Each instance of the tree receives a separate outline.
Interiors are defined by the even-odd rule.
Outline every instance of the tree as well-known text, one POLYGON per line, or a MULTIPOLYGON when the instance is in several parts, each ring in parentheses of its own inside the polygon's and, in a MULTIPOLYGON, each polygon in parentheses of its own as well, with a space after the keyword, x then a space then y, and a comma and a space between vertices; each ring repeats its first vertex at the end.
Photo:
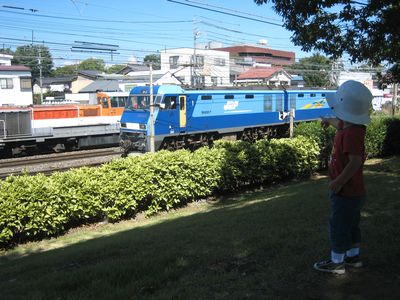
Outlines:
POLYGON ((53 63, 51 55, 48 47, 41 45, 26 45, 22 46, 18 46, 14 54, 14 57, 11 64, 23 65, 31 68, 32 76, 37 78, 40 74, 40 67, 42 70, 42 76, 45 77, 50 75, 52 71, 53 63), (40 59, 40 64, 38 63, 40 59))
POLYGON ((78 65, 74 64, 75 65, 67 65, 60 67, 59 67, 54 70, 53 69, 52 75, 56 77, 59 76, 63 76, 76 75, 77 73, 78 65))
POLYGON ((330 86, 329 73, 332 65, 332 61, 328 58, 318 53, 314 54, 310 57, 303 58, 299 60, 299 63, 294 64, 286 68, 288 72, 298 74, 303 76, 307 86, 316 87, 325 87, 330 86))
POLYGON ((14 52, 9 48, 4 48, 0 49, 0 54, 14 55, 14 52))
POLYGON ((89 58, 79 63, 78 68, 80 70, 93 70, 104 71, 105 69, 105 65, 104 60, 100 59, 93 58, 89 58))
POLYGON ((113 65, 106 69, 106 72, 109 74, 116 73, 126 67, 126 65, 118 64, 114 64, 116 65, 113 65))
POLYGON ((383 62, 392 65, 400 62, 400 32, 399 27, 400 5, 399 0, 377 0, 367 1, 339 0, 335 1, 313 0, 304 1, 298 0, 254 0, 258 5, 271 2, 275 11, 284 19, 284 27, 293 32, 292 39, 295 45, 301 46, 303 51, 317 50, 322 51, 333 58, 340 58, 345 52, 350 55, 352 62, 360 62, 367 61, 372 64, 376 65, 383 62))
POLYGON ((144 63, 148 64, 151 63, 153 64, 153 69, 156 70, 160 70, 161 68, 161 62, 160 55, 156 54, 149 54, 144 57, 144 63))

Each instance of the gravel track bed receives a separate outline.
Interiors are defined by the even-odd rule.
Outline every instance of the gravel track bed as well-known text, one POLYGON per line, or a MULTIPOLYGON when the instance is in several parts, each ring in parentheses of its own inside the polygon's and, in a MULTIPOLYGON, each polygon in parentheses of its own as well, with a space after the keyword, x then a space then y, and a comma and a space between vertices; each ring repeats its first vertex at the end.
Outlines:
MULTIPOLYGON (((24 170, 32 174, 41 172, 49 175, 53 171, 62 170, 66 170, 70 168, 86 166, 93 166, 102 164, 121 157, 121 154, 119 148, 115 148, 114 155, 110 149, 110 154, 101 156, 96 156, 84 158, 80 157, 74 160, 72 156, 70 160, 58 161, 57 158, 62 156, 66 156, 69 154, 65 153, 57 154, 41 155, 38 157, 49 160, 47 162, 31 164, 29 164, 29 160, 37 159, 38 156, 33 156, 24 158, 0 160, 0 178, 4 178, 7 175, 15 174, 16 175, 20 174, 24 170), (2 167, 2 163, 5 162, 19 161, 22 159, 26 161, 26 165, 21 165, 10 167, 2 167), (55 159, 52 161, 48 159, 54 158, 55 159)), ((83 150, 88 154, 93 153, 93 151, 89 150, 83 150)))

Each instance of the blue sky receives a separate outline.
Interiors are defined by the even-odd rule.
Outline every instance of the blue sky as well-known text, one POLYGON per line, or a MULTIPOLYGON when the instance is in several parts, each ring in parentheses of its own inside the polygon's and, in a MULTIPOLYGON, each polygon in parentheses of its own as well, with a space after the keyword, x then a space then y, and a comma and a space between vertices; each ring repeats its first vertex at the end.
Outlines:
POLYGON ((32 38, 35 43, 43 43, 50 49, 56 65, 75 63, 86 58, 93 57, 104 59, 107 64, 124 63, 135 60, 142 61, 144 56, 165 49, 194 46, 194 32, 197 32, 196 43, 206 45, 213 42, 222 42, 224 46, 243 43, 256 44, 261 40, 266 40, 268 48, 296 52, 296 59, 312 55, 312 53, 304 53, 290 41, 291 33, 283 29, 281 19, 268 5, 258 6, 251 0, 174 0, 175 2, 164 0, 107 0, 0 0, 0 24, 1 28, 0 39, 1 47, 10 47, 14 50, 18 46, 32 43, 32 38), (117 54, 111 55, 107 54, 72 52, 71 47, 77 41, 106 44, 118 46, 117 54), (200 6, 207 9, 200 9, 192 6, 200 6), (177 1, 191 6, 176 3, 177 1), (215 11, 223 11, 223 15, 215 11))

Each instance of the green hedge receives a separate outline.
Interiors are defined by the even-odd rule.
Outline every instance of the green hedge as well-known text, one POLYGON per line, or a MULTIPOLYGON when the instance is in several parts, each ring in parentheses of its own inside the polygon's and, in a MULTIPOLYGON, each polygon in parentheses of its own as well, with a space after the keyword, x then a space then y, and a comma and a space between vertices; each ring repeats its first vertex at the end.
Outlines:
POLYGON ((365 144, 368 157, 381 157, 398 154, 400 153, 400 118, 396 117, 376 117, 372 119, 371 125, 370 123, 367 128, 366 139, 365 144))
POLYGON ((322 128, 320 122, 309 122, 303 123, 296 124, 294 131, 294 136, 304 136, 313 140, 316 141, 321 150, 319 158, 320 164, 320 168, 323 169, 327 168, 329 158, 333 144, 333 141, 336 130, 331 126, 327 128, 322 128))
MULTIPOLYGON (((366 152, 368 158, 377 157, 382 157, 390 155, 395 155, 400 153, 400 119, 397 117, 373 117, 371 122, 367 127, 365 142, 366 152)), ((320 122, 310 122, 308 123, 302 123, 296 126, 294 132, 296 136, 304 136, 313 140, 316 141, 321 149, 320 160, 321 164, 321 168, 325 168, 327 166, 326 162, 328 161, 332 147, 333 138, 336 130, 332 127, 325 129, 321 127, 320 122)))
POLYGON ((319 146, 315 141, 301 137, 291 139, 263 140, 253 144, 245 142, 218 142, 212 149, 202 148, 194 152, 183 150, 173 152, 161 151, 156 153, 116 160, 97 168, 85 167, 51 175, 47 177, 43 175, 30 176, 26 174, 21 176, 11 176, 0 182, 0 247, 9 247, 13 244, 57 235, 72 227, 87 223, 106 219, 112 222, 131 217, 141 211, 150 214, 180 206, 189 201, 207 197, 217 193, 234 191, 247 185, 271 183, 289 178, 307 176, 318 167, 319 146))

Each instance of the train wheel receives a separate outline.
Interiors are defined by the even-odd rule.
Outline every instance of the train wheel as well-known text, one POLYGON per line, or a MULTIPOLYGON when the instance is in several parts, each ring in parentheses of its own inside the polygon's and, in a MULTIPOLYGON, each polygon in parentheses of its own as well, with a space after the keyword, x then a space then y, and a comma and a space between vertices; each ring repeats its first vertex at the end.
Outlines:
POLYGON ((12 149, 10 148, 6 148, 4 149, 0 149, 0 157, 1 159, 5 158, 9 158, 12 157, 12 149))

